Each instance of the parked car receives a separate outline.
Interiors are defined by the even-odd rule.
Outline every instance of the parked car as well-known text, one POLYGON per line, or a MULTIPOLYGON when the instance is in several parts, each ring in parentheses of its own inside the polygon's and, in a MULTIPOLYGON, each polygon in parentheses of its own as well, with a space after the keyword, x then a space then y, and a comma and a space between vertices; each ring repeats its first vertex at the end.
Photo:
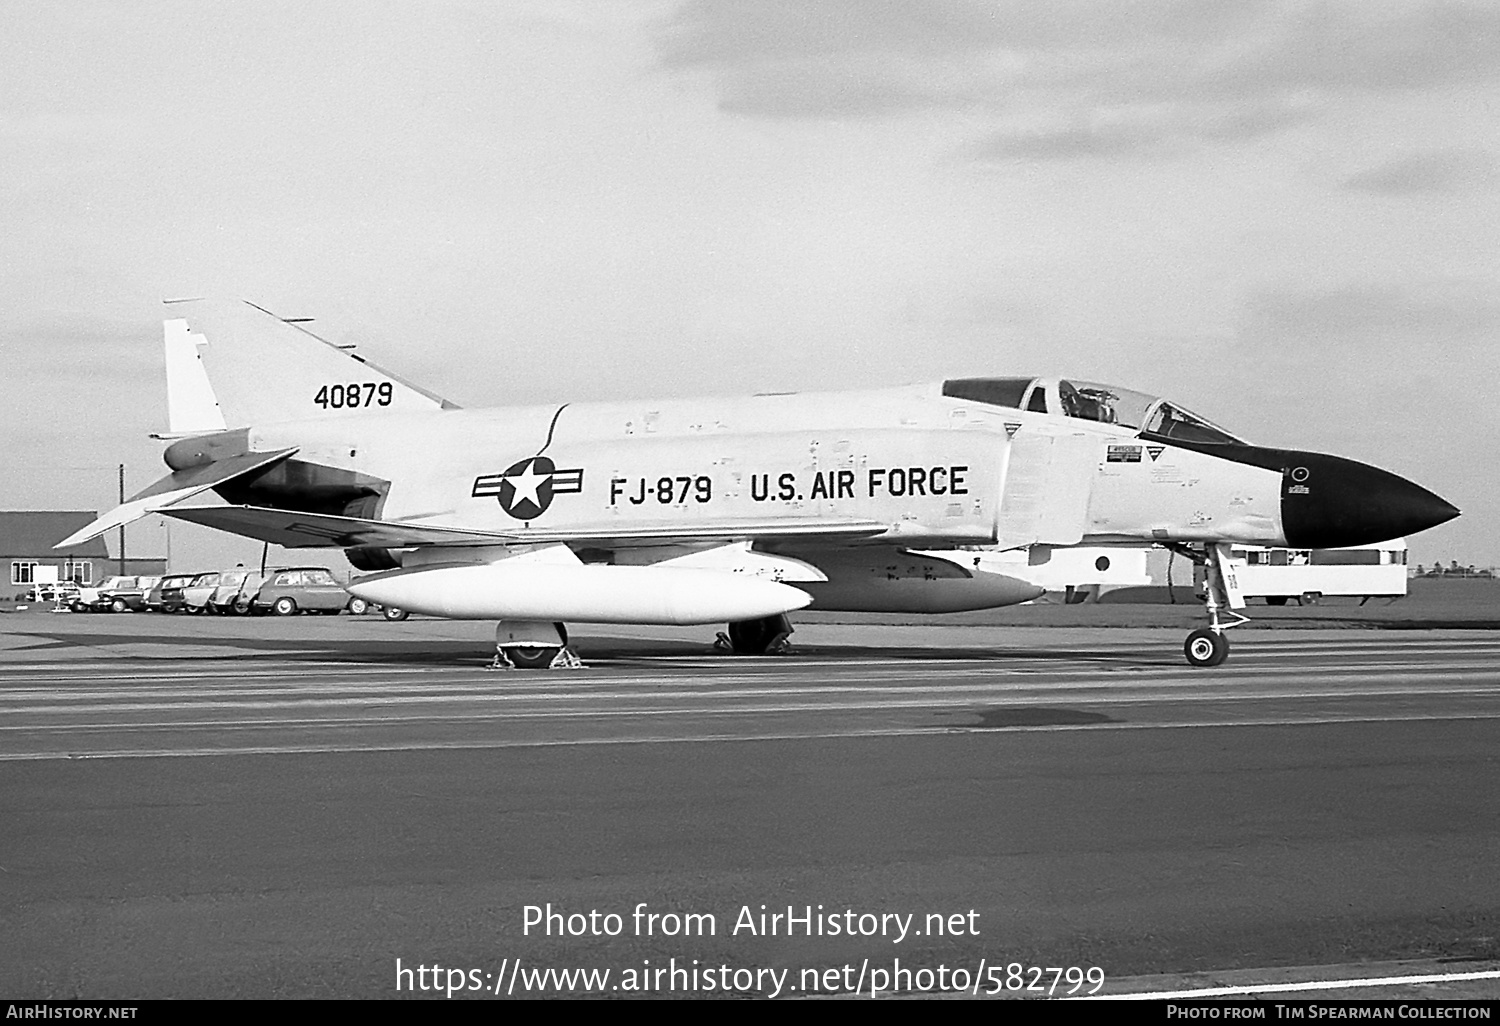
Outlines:
POLYGON ((279 569, 269 574, 249 603, 253 612, 269 612, 278 615, 290 615, 304 611, 335 615, 350 605, 351 597, 328 569, 321 567, 294 567, 279 569))
POLYGON ((123 612, 144 610, 146 592, 158 581, 157 577, 113 576, 97 587, 80 588, 78 596, 71 601, 70 608, 75 612, 104 611, 123 612))
POLYGON ((16 601, 31 602, 52 602, 57 604, 70 606, 78 597, 81 591, 80 587, 71 581, 54 583, 33 585, 26 593, 16 595, 16 601))
POLYGON ((219 580, 220 572, 207 572, 196 575, 183 590, 183 607, 188 613, 197 614, 204 612, 219 580))
POLYGON ((149 611, 172 613, 180 612, 184 606, 183 590, 197 576, 190 573, 164 576, 145 595, 145 606, 149 611))
POLYGON ((263 579, 259 574, 240 568, 219 572, 217 585, 207 600, 208 610, 220 614, 243 615, 249 611, 249 600, 263 579))
POLYGON ((236 615, 249 615, 255 612, 254 605, 254 598, 266 581, 272 578, 278 570, 274 569, 266 572, 249 574, 239 588, 237 592, 232 598, 230 608, 224 611, 236 615))
POLYGON ((381 615, 387 620, 398 621, 407 619, 410 615, 409 611, 393 606, 385 606, 356 597, 350 600, 347 606, 348 611, 354 615, 362 615, 369 613, 381 615))

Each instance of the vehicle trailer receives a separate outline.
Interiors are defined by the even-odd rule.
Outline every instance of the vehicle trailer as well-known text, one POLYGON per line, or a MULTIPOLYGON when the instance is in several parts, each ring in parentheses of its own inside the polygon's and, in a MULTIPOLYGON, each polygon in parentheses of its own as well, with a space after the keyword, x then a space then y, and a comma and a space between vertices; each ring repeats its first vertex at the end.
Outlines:
POLYGON ((1299 549, 1234 545, 1230 557, 1236 564, 1241 593, 1247 598, 1263 598, 1268 606, 1286 605, 1290 601, 1311 605, 1326 597, 1395 598, 1407 595, 1407 548, 1404 539, 1348 548, 1326 549, 1299 549))

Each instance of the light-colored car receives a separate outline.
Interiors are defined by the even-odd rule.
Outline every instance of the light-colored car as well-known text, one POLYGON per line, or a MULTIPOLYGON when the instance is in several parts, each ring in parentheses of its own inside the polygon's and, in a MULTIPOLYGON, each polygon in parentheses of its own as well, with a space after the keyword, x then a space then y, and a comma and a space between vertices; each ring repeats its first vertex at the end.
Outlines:
POLYGON ((197 575, 183 591, 183 607, 189 613, 196 614, 204 612, 208 607, 208 603, 219 582, 219 572, 208 572, 197 575))
POLYGON ((322 567, 283 568, 269 574, 251 602, 251 610, 259 612, 269 612, 278 615, 290 615, 300 612, 317 612, 335 615, 350 605, 351 597, 328 569, 322 567))
POLYGON ((26 602, 50 602, 60 605, 70 606, 81 594, 80 586, 72 582, 34 584, 27 592, 16 595, 16 600, 26 602))
POLYGON ((207 604, 209 611, 221 614, 235 614, 242 615, 249 611, 249 600, 259 586, 262 579, 259 574, 240 568, 219 572, 217 585, 209 597, 207 604))

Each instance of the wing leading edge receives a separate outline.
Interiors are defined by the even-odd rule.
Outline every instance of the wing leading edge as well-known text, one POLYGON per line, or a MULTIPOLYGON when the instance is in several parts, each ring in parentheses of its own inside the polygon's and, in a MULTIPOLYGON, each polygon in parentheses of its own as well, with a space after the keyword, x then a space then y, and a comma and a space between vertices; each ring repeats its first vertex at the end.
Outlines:
POLYGON ((503 532, 308 513, 244 505, 173 506, 157 510, 161 514, 289 547, 389 547, 567 543, 625 547, 641 544, 654 545, 772 539, 798 539, 855 540, 882 535, 889 525, 867 520, 815 518, 788 518, 718 522, 700 526, 672 525, 623 528, 617 523, 552 530, 538 529, 503 532))

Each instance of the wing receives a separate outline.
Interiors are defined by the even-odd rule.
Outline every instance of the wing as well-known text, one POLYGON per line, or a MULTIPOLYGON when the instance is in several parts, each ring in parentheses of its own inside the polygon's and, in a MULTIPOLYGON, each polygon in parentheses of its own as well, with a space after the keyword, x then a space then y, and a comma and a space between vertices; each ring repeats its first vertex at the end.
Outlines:
POLYGON ((831 541, 854 541, 887 533, 889 525, 873 521, 817 517, 713 522, 699 526, 677 525, 626 527, 613 523, 548 530, 492 531, 413 522, 373 520, 239 505, 205 505, 158 508, 155 512, 288 547, 402 547, 436 545, 523 545, 564 543, 607 547, 724 544, 740 541, 816 538, 831 541))

